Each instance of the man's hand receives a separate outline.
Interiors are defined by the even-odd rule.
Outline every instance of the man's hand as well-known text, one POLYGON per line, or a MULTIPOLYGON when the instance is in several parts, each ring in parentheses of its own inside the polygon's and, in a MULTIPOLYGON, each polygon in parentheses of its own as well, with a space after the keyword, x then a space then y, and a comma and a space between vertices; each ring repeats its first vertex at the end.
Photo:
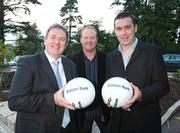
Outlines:
POLYGON ((142 94, 139 88, 132 83, 131 84, 131 85, 134 91, 134 94, 132 98, 126 105, 122 107, 123 109, 128 110, 133 103, 137 101, 141 101, 142 95, 142 94))
POLYGON ((75 110, 74 106, 66 100, 63 96, 64 87, 60 89, 54 94, 54 100, 56 105, 60 106, 73 110, 75 110))

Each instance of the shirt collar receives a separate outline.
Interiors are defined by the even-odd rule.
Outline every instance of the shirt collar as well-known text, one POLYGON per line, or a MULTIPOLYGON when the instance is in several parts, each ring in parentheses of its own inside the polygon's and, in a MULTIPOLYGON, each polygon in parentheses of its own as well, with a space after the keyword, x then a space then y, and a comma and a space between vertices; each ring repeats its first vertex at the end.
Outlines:
MULTIPOLYGON (((135 36, 135 40, 132 45, 131 49, 132 53, 137 45, 138 41, 138 40, 135 36)), ((121 42, 118 47, 118 49, 122 54, 123 51, 121 42)))
MULTIPOLYGON (((47 57, 49 62, 51 63, 56 60, 50 56, 45 49, 45 54, 47 57)), ((61 56, 55 61, 59 61, 61 64, 61 56)))
MULTIPOLYGON (((84 59, 90 61, 87 56, 84 54, 84 59)), ((94 57, 91 61, 92 61, 96 59, 97 58, 97 54, 96 53, 94 57)))

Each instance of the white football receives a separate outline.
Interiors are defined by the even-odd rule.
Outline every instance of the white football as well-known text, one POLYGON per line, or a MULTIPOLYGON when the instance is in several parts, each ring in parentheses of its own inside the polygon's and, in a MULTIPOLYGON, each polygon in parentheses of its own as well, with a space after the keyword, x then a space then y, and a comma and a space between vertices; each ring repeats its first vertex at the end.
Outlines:
POLYGON ((119 77, 114 77, 109 79, 104 83, 104 84, 102 88, 102 97, 105 104, 114 108, 118 108, 123 106, 132 98, 133 94, 133 90, 131 85, 126 79, 119 77))
POLYGON ((65 87, 64 91, 64 95, 65 99, 74 105, 74 107, 78 109, 85 108, 90 105, 93 101, 95 97, 95 90, 94 86, 88 79, 80 77, 76 77, 78 78, 75 78, 69 81, 65 87))

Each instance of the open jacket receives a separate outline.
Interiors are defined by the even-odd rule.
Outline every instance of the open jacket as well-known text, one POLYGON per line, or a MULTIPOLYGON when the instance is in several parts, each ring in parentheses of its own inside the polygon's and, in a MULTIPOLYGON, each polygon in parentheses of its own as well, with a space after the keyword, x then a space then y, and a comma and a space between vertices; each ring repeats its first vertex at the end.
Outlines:
MULTIPOLYGON (((56 80, 54 73, 48 60, 44 52, 25 57, 20 60, 18 64, 18 68, 14 76, 11 84, 8 102, 10 110, 17 111, 16 128, 16 132, 31 133, 36 132, 40 133, 51 132, 53 133, 60 132, 61 125, 63 117, 64 109, 63 107, 56 106, 54 102, 54 93, 59 89, 56 80)), ((74 78, 77 73, 76 69, 76 65, 71 61, 66 58, 62 57, 62 62, 64 69, 66 80, 68 81, 74 78)), ((73 122, 73 113, 70 111, 71 122, 73 122)))
POLYGON ((130 107, 131 111, 127 111, 120 109, 114 109, 112 113, 112 122, 115 126, 111 129, 119 132, 122 131, 143 132, 152 132, 161 130, 161 119, 160 112, 159 99, 163 96, 169 92, 169 86, 167 77, 167 73, 165 69, 164 62, 160 50, 157 46, 146 43, 139 40, 137 45, 134 51, 131 56, 130 60, 125 70, 123 60, 121 52, 117 49, 108 54, 106 60, 106 75, 107 79, 114 77, 122 77, 126 79, 130 82, 139 87, 142 93, 142 101, 136 102, 130 107))

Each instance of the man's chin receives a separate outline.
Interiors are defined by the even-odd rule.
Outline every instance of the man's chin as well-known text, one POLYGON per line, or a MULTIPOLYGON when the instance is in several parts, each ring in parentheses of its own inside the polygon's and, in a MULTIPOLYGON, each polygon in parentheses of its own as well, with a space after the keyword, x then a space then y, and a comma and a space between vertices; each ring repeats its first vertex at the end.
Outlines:
POLYGON ((124 43, 120 43, 124 46, 128 46, 130 44, 126 42, 122 42, 124 43))

